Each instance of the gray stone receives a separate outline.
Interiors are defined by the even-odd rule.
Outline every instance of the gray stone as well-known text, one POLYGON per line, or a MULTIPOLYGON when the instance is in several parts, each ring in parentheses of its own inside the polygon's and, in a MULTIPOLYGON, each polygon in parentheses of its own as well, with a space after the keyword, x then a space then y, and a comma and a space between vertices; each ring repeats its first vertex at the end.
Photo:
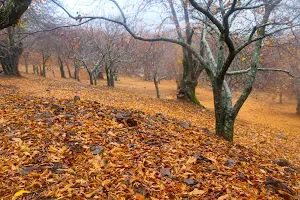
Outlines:
POLYGON ((66 114, 62 116, 66 119, 70 119, 75 116, 70 114, 66 114))
POLYGON ((276 134, 276 136, 277 138, 287 140, 288 138, 287 137, 280 134, 276 134))
POLYGON ((211 163, 213 162, 209 159, 200 154, 196 154, 193 156, 197 159, 196 162, 198 163, 202 161, 210 163, 211 163))
POLYGON ((90 148, 93 155, 99 155, 103 153, 104 151, 104 147, 100 146, 94 146, 90 148))
POLYGON ((74 102, 75 102, 80 100, 80 98, 77 94, 75 97, 74 95, 74 102))
POLYGON ((136 146, 136 145, 132 143, 128 146, 130 146, 130 148, 132 148, 136 146))
POLYGON ((106 114, 102 112, 99 112, 97 113, 99 117, 100 116, 105 117, 106 115, 106 114))
POLYGON ((291 195, 295 195, 295 191, 294 191, 287 185, 280 180, 270 176, 269 176, 266 178, 265 185, 266 188, 275 192, 278 193, 279 190, 282 190, 290 194, 291 195))
POLYGON ((34 166, 29 166, 31 167, 25 167, 20 170, 20 174, 22 175, 26 175, 31 172, 34 171, 38 170, 38 168, 34 166))
POLYGON ((160 172, 162 176, 172 177, 171 173, 169 168, 162 168, 161 167, 160 172))
POLYGON ((290 166, 291 164, 288 160, 281 158, 273 162, 279 166, 284 167, 290 166))
POLYGON ((196 185, 198 182, 196 180, 190 179, 184 179, 184 183, 185 183, 190 186, 196 185))
POLYGON ((239 173, 237 177, 242 180, 243 180, 247 179, 246 175, 242 173, 239 173))
POLYGON ((179 121, 179 125, 184 128, 187 129, 191 128, 190 127, 189 123, 188 123, 184 121, 179 121))
POLYGON ((235 161, 234 160, 229 158, 227 161, 227 165, 231 168, 233 168, 235 165, 235 161))

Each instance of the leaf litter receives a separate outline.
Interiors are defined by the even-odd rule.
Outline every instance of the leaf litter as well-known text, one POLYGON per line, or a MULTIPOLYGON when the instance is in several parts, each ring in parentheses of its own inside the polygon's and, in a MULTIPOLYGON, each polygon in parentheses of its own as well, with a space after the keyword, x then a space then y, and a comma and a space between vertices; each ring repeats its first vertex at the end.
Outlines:
MULTIPOLYGON (((271 157, 254 147, 244 146, 238 143, 229 143, 214 135, 206 121, 203 121, 203 126, 185 121, 181 118, 169 117, 165 109, 161 114, 155 114, 144 109, 133 109, 108 105, 103 98, 110 98, 106 96, 97 101, 93 98, 85 98, 94 94, 90 91, 87 95, 80 94, 81 100, 73 100, 70 95, 53 96, 41 95, 33 95, 14 87, 0 87, 0 103, 1 107, 0 116, 0 155, 1 159, 0 168, 0 196, 4 199, 110 199, 282 199, 295 199, 299 193, 299 167, 283 160, 274 161, 275 156, 271 157)), ((69 84, 59 83, 64 91, 60 94, 66 94, 69 84)), ((31 80, 24 80, 33 84, 31 80)), ((202 115, 210 115, 203 112, 202 115)))

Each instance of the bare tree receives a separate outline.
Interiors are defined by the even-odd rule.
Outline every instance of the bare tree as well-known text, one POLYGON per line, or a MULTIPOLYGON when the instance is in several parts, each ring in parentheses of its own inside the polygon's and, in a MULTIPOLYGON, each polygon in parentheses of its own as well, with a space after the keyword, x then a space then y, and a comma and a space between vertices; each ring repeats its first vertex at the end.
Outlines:
POLYGON ((259 60, 264 38, 279 33, 283 36, 290 30, 299 26, 299 11, 297 7, 292 7, 297 1, 283 0, 261 0, 263 1, 246 0, 240 1, 236 0, 230 1, 220 0, 217 2, 213 1, 205 2, 197 2, 196 0, 182 1, 185 5, 190 6, 193 10, 197 12, 197 17, 199 24, 202 24, 201 31, 202 36, 201 41, 202 47, 198 53, 198 48, 191 45, 185 40, 162 36, 151 38, 144 37, 136 33, 127 22, 126 15, 116 0, 110 0, 120 12, 121 18, 111 18, 104 16, 74 16, 59 4, 58 4, 72 19, 79 20, 100 19, 116 23, 123 26, 135 39, 153 42, 154 41, 165 41, 175 43, 180 45, 188 52, 196 58, 196 62, 193 66, 197 64, 205 69, 210 79, 213 89, 216 124, 216 133, 229 141, 233 141, 234 123, 239 111, 250 94, 258 71, 263 69, 259 67, 259 60), (249 78, 247 79, 242 92, 236 103, 233 106, 231 90, 225 79, 226 74, 241 74, 244 73, 249 73, 249 78), (233 71, 229 70, 234 60, 243 50, 250 46, 254 47, 253 48, 250 68, 233 71), (208 33, 218 42, 217 52, 215 55, 210 47, 206 36, 208 33), (243 21, 248 23, 241 23, 243 21))
POLYGON ((114 87, 114 83, 116 79, 121 66, 125 63, 130 62, 131 58, 130 56, 133 50, 134 44, 129 36, 122 31, 118 25, 111 23, 104 23, 104 26, 102 30, 101 39, 103 40, 98 40, 97 45, 103 57, 104 67, 106 72, 107 82, 108 87, 114 87))
POLYGON ((167 49, 165 44, 161 42, 151 42, 147 50, 144 54, 142 58, 142 63, 144 67, 143 67, 147 73, 143 75, 145 76, 149 76, 153 81, 155 86, 157 99, 158 98, 160 98, 159 84, 161 80, 162 80, 168 77, 163 73, 163 72, 162 68, 165 63, 163 62, 164 60, 167 49))
POLYGON ((93 25, 90 25, 86 26, 82 29, 74 29, 73 36, 72 34, 74 47, 73 50, 74 50, 75 68, 76 71, 76 67, 78 71, 78 67, 83 66, 87 71, 89 76, 90 84, 92 85, 96 85, 97 83, 97 77, 99 70, 100 67, 103 61, 104 57, 101 53, 101 49, 97 46, 97 37, 99 37, 99 31, 92 26, 93 25))

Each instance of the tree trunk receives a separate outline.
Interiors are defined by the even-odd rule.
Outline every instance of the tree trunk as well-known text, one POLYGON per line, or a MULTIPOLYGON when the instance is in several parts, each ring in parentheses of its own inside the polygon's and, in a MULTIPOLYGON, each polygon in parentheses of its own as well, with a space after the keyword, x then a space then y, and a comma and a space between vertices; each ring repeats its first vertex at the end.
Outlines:
POLYGON ((18 68, 19 60, 23 50, 22 47, 9 47, 9 48, 8 52, 0 52, 0 61, 2 65, 3 70, 6 75, 21 76, 21 75, 18 68))
POLYGON ((44 77, 46 77, 46 66, 43 62, 42 69, 42 74, 40 74, 44 77))
POLYGON ((183 73, 180 88, 177 95, 177 98, 182 99, 184 99, 196 104, 199 104, 200 106, 200 103, 196 96, 196 88, 198 83, 198 79, 200 74, 202 71, 202 70, 199 71, 195 70, 195 64, 193 60, 193 58, 191 54, 185 50, 183 50, 184 54, 183 59, 183 73))
POLYGON ((109 70, 110 74, 109 79, 109 83, 110 81, 109 87, 114 87, 114 82, 115 78, 114 80, 114 74, 112 70, 109 70))
POLYGON ((222 84, 214 84, 213 87, 214 101, 215 115, 216 123, 215 121, 215 126, 216 134, 224 138, 229 141, 233 142, 234 126, 235 118, 231 113, 231 109, 230 109, 226 107, 227 101, 224 90, 223 92, 222 89, 222 84))
POLYGON ((156 74, 154 76, 154 81, 156 92, 157 98, 160 98, 159 84, 159 81, 156 74))
POLYGON ((61 77, 62 78, 66 78, 64 68, 63 63, 59 55, 58 57, 58 64, 60 69, 61 77))
POLYGON ((0 10, 0 30, 1 30, 19 22, 20 18, 22 15, 27 9, 31 2, 31 0, 11 0, 7 1, 2 1, 3 5, 4 4, 2 8, 0 10))
POLYGON ((73 78, 71 72, 71 71, 67 62, 66 61, 66 65, 68 72, 69 78, 73 78))
POLYGON ((105 67, 106 74, 107 80, 107 86, 110 87, 114 87, 114 77, 113 73, 111 69, 108 68, 110 67, 105 67))
POLYGON ((95 70, 93 73, 94 85, 97 85, 97 72, 95 70))
POLYGON ((32 65, 33 70, 33 74, 37 74, 38 75, 37 67, 34 65, 32 65))
POLYGON ((46 66, 47 62, 50 57, 50 56, 46 54, 43 52, 42 53, 42 68, 40 70, 41 76, 46 77, 46 66))
POLYGON ((23 50, 22 43, 20 42, 16 43, 14 38, 15 36, 14 29, 10 27, 7 30, 8 35, 8 39, 1 41, 0 54, 0 60, 3 70, 6 75, 21 76, 21 75, 18 68, 20 56, 22 55, 23 50))
POLYGON ((43 62, 42 68, 42 72, 41 70, 42 73, 40 74, 44 77, 46 77, 46 66, 43 62))
POLYGON ((79 77, 80 73, 79 74, 80 70, 80 67, 75 61, 74 66, 75 70, 74 71, 74 78, 78 81, 80 82, 80 75, 79 77))
POLYGON ((87 69, 88 75, 89 75, 90 85, 94 85, 94 77, 93 72, 87 69))
POLYGON ((107 86, 110 87, 110 83, 109 78, 110 80, 109 75, 109 71, 108 67, 105 67, 106 74, 107 86))

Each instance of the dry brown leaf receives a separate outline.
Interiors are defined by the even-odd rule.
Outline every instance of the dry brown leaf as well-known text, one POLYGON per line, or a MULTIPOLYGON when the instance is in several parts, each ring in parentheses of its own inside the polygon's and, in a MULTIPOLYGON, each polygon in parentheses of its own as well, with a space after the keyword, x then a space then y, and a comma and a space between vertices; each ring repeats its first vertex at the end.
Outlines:
POLYGON ((189 192, 189 195, 194 196, 202 195, 202 194, 206 193, 206 190, 200 190, 196 188, 191 192, 189 192))

